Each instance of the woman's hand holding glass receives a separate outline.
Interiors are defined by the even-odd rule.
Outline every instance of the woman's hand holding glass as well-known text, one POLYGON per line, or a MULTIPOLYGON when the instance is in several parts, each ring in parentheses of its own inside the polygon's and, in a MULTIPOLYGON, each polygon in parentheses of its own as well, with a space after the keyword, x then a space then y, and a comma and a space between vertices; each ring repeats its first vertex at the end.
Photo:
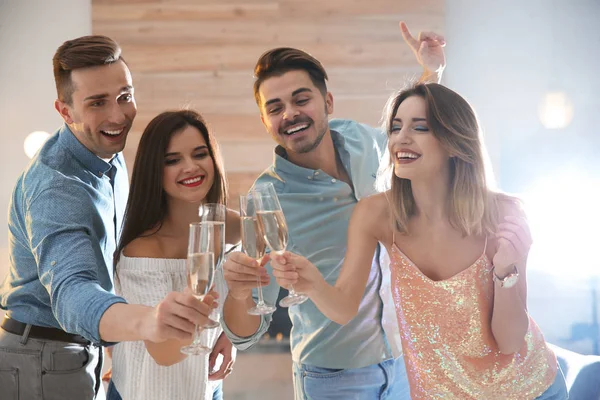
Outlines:
POLYGON ((312 297, 312 293, 325 281, 321 273, 315 265, 302 256, 289 252, 285 252, 282 254, 273 254, 271 257, 271 265, 273 269, 273 274, 280 286, 286 288, 293 287, 297 293, 302 293, 312 297))
MULTIPOLYGON (((286 220, 276 192, 272 183, 266 183, 255 186, 252 191, 257 218, 260 229, 267 244, 273 254, 281 254, 285 252, 288 241, 288 229, 286 220)), ((289 294, 278 303, 282 307, 289 307, 303 303, 309 298, 305 295, 296 293, 293 285, 289 285, 289 294)))

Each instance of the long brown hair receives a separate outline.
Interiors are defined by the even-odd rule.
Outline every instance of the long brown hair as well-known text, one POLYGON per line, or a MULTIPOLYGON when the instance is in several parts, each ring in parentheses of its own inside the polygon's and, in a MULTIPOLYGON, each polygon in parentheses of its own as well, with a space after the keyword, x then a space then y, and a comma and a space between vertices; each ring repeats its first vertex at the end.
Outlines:
POLYGON ((131 180, 129 196, 125 213, 121 238, 114 256, 115 266, 118 261, 121 252, 128 244, 148 231, 155 232, 159 230, 167 212, 167 203, 166 194, 163 187, 163 178, 165 162, 165 157, 171 138, 189 125, 199 130, 207 144, 209 152, 214 164, 214 171, 215 175, 213 184, 206 196, 205 202, 226 204, 227 196, 227 184, 217 143, 200 114, 192 110, 180 110, 163 112, 157 116, 148 124, 141 137, 136 156, 131 180))
MULTIPOLYGON (((432 133, 450 155, 450 191, 448 208, 451 225, 465 236, 493 233, 499 219, 499 200, 516 200, 506 195, 491 191, 489 179, 486 175, 486 156, 479 123, 474 110, 466 100, 455 92, 437 83, 420 83, 393 95, 388 102, 384 119, 384 128, 389 138, 393 120, 401 103, 409 97, 418 96, 426 101, 426 120, 432 133)), ((393 155, 390 153, 390 164, 384 176, 391 176, 391 202, 396 228, 399 232, 408 233, 408 219, 417 213, 410 180, 397 177, 393 172, 393 155)))

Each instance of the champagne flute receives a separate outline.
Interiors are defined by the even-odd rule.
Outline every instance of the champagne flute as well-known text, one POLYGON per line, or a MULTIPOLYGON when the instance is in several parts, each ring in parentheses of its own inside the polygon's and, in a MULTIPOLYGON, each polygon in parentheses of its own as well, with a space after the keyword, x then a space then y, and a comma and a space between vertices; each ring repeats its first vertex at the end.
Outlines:
MULTIPOLYGON (((255 186, 253 190, 254 201, 259 226, 265 240, 272 252, 279 254, 283 254, 286 248, 288 239, 288 230, 284 215, 273 185, 271 182, 255 186)), ((296 293, 291 285, 288 296, 284 297, 278 304, 282 307, 288 307, 300 304, 304 302, 309 298, 305 295, 296 293)))
MULTIPOLYGON (((201 300, 210 290, 213 284, 215 269, 215 233, 214 226, 204 223, 191 223, 190 228, 188 246, 188 254, 186 262, 188 282, 194 296, 201 300)), ((209 353, 213 349, 201 343, 201 338, 202 326, 196 326, 191 344, 183 347, 179 350, 183 353, 190 355, 200 355, 209 353)))
MULTIPOLYGON (((226 210, 225 205, 216 203, 207 203, 200 205, 199 210, 200 222, 210 224, 214 226, 215 238, 215 274, 221 274, 222 272, 221 267, 224 261, 225 245, 225 232, 226 210)), ((214 308, 209 316, 209 320, 204 326, 204 328, 213 329, 220 326, 220 321, 219 308, 214 308)), ((219 293, 220 297, 224 295, 224 293, 219 293)))
MULTIPOLYGON (((264 255, 266 250, 266 244, 259 226, 256 215, 256 210, 254 204, 253 197, 250 193, 249 195, 240 195, 240 209, 241 225, 242 247, 243 251, 250 257, 260 262, 264 255)), ((273 313, 277 308, 264 302, 261 282, 261 278, 257 276, 258 292, 258 303, 247 311, 249 315, 265 315, 273 313)))

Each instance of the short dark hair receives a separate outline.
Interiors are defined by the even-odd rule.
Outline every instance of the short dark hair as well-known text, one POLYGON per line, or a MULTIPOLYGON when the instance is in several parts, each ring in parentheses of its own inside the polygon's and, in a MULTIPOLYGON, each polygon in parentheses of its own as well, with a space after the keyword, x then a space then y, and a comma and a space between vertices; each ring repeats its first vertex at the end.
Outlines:
POLYGON ((257 104, 260 106, 260 96, 259 91, 261 83, 272 76, 280 76, 287 72, 295 70, 301 70, 308 73, 312 82, 320 91, 324 96, 327 92, 326 81, 328 77, 323 65, 315 58, 309 54, 299 49, 284 47, 280 47, 268 51, 262 54, 258 60, 254 70, 254 75, 255 79, 254 86, 254 93, 257 104))
POLYGON ((115 63, 120 60, 124 62, 121 56, 121 48, 115 41, 108 37, 100 35, 90 35, 81 37, 64 42, 56 51, 53 58, 53 69, 58 99, 67 104, 72 105, 72 95, 75 89, 71 77, 71 72, 77 69, 103 65, 115 63))

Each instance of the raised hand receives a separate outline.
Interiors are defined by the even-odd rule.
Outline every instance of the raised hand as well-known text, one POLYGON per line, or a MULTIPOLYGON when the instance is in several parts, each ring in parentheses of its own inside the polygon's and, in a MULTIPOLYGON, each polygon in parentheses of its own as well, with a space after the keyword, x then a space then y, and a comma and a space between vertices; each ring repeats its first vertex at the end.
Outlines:
POLYGON ((257 277, 261 277, 261 285, 268 285, 270 281, 269 276, 264 266, 269 260, 268 256, 264 257, 260 265, 257 261, 241 252, 234 252, 229 255, 223 267, 224 277, 227 283, 229 290, 229 296, 239 300, 243 300, 249 298, 252 294, 252 289, 258 286, 257 277))
POLYGON ((498 230, 496 234, 498 241, 497 250, 493 258, 493 264, 498 276, 506 275, 512 271, 512 265, 522 264, 526 261, 532 242, 531 233, 525 216, 506 216, 503 221, 498 226, 498 230))
POLYGON ((434 73, 441 77, 441 74, 446 65, 446 61, 443 47, 447 44, 443 36, 432 32, 420 32, 416 40, 413 36, 412 36, 405 22, 400 22, 400 27, 402 35, 405 41, 413 51, 419 64, 423 67, 426 72, 434 73))

